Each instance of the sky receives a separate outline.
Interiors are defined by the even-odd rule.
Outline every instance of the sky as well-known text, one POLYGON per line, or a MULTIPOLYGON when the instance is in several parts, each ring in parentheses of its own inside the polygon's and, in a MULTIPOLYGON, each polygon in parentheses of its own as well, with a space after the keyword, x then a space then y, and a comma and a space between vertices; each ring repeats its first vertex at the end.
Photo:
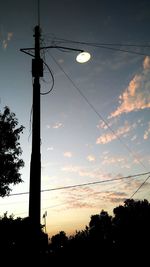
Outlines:
MULTIPOLYGON (((132 197, 136 199, 149 199, 150 180, 146 180, 148 176, 150 161, 150 45, 149 35, 150 15, 150 0, 144 0, 114 0, 110 1, 92 0, 41 0, 40 8, 41 45, 46 46, 55 45, 87 50, 91 55, 91 60, 84 64, 80 64, 75 61, 76 52, 66 52, 61 49, 48 49, 40 55, 52 71, 54 78, 54 87, 50 93, 41 97, 41 149, 42 165, 41 222, 44 223, 43 216, 47 211, 46 222, 46 230, 50 236, 63 230, 69 235, 84 228, 89 223, 91 215, 100 213, 103 208, 113 215, 113 208, 124 203, 124 199, 132 197), (85 184, 84 186, 66 187, 85 184)), ((32 92, 31 57, 21 52, 20 48, 34 47, 34 28, 38 22, 38 5, 36 0, 24 1, 17 0, 11 1, 5 0, 0 3, 0 111, 7 105, 15 113, 20 125, 26 126, 20 140, 21 147, 23 151, 22 156, 26 166, 21 170, 23 183, 12 187, 11 195, 0 199, 0 214, 7 212, 17 217, 24 217, 28 216, 30 163, 32 140, 32 92)), ((48 92, 52 85, 52 78, 47 68, 44 68, 44 77, 41 81, 41 92, 48 92)))

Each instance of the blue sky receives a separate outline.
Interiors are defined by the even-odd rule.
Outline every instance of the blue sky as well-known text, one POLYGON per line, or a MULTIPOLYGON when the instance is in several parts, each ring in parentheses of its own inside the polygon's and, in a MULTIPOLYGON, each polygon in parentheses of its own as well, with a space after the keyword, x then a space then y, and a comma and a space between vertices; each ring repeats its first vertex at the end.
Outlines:
MULTIPOLYGON (((66 52, 54 49, 46 50, 44 59, 53 72, 55 82, 52 92, 46 96, 41 96, 41 143, 42 165, 42 190, 72 185, 100 181, 144 173, 149 171, 150 157, 149 153, 150 129, 150 49, 141 45, 149 45, 150 4, 148 0, 128 1, 103 1, 89 0, 71 1, 73 0, 52 1, 42 0, 40 7, 40 17, 42 32, 42 45, 48 45, 55 44, 84 49, 91 53, 91 60, 85 64, 78 64, 75 60, 76 52, 66 52), (111 45, 106 48, 93 46, 89 46, 87 43, 122 44, 122 46, 111 45), (118 49, 133 51, 138 54, 122 52, 118 49), (127 46, 137 43, 137 47, 127 46), (114 48, 118 50, 107 49, 108 47, 114 48), (74 43, 76 42, 83 42, 86 44, 74 43)), ((0 54, 1 58, 0 71, 0 105, 1 111, 6 104, 15 112, 20 124, 24 125, 25 129, 20 141, 23 152, 23 158, 26 166, 21 170, 24 183, 12 187, 12 193, 29 192, 29 181, 31 146, 32 79, 31 74, 31 57, 19 52, 20 48, 34 47, 33 29, 37 22, 37 1, 15 1, 2 1, 0 12, 0 54)), ((91 215, 99 212, 104 209, 111 213, 115 206, 123 203, 124 199, 130 197, 149 175, 143 175, 128 179, 63 190, 57 190, 42 193, 41 214, 47 211, 47 229, 50 235, 61 230, 71 233, 79 229, 83 229, 90 219, 91 215)), ((13 196, 0 199, 1 214, 6 211, 10 214, 25 217, 28 213, 28 194, 19 196, 13 196)), ((51 86, 51 77, 45 68, 44 81, 40 80, 42 93, 48 91, 51 86)), ((133 197, 141 199, 145 198, 149 199, 149 181, 133 197)))

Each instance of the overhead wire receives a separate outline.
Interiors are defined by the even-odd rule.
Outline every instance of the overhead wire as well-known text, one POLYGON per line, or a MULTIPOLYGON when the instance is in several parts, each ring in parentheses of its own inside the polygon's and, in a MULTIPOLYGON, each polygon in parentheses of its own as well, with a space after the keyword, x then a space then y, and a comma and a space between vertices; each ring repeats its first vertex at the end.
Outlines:
POLYGON ((130 199, 132 199, 135 194, 140 190, 143 185, 147 182, 150 177, 150 174, 144 181, 144 182, 140 184, 140 185, 132 195, 131 195, 130 199))
POLYGON ((133 51, 122 49, 113 47, 109 47, 101 45, 97 46, 94 47, 97 47, 110 50, 118 51, 122 52, 135 54, 138 55, 146 56, 150 56, 150 54, 144 53, 133 51))
POLYGON ((114 135, 124 146, 136 160, 145 170, 147 170, 144 164, 139 159, 136 155, 135 152, 134 153, 124 141, 123 143, 123 141, 116 133, 109 124, 104 118, 97 110, 94 106, 83 93, 80 89, 74 82, 70 77, 68 74, 63 68, 56 60, 51 54, 51 56, 52 58, 57 65, 65 75, 72 84, 74 87, 79 93, 91 108, 95 113, 105 124, 108 128, 114 135))
POLYGON ((100 45, 99 46, 103 45, 114 46, 126 46, 130 47, 145 48, 150 48, 150 43, 146 44, 135 44, 119 43, 113 43, 99 42, 101 43, 96 42, 92 42, 78 41, 73 40, 69 39, 61 38, 57 38, 55 35, 54 37, 54 41, 52 42, 67 43, 81 44, 93 46, 98 45, 96 46, 100 45))
POLYGON ((50 89, 46 92, 40 92, 41 95, 47 95, 52 91, 54 87, 54 83, 55 81, 54 80, 54 76, 52 72, 52 71, 48 65, 44 60, 43 62, 44 64, 47 68, 51 76, 52 80, 52 84, 50 89))
MULTIPOLYGON (((122 140, 116 133, 109 124, 90 102, 86 96, 83 93, 76 85, 70 77, 59 64, 52 55, 51 56, 55 62, 66 76, 77 90, 84 99, 88 104, 91 108, 105 124, 111 131, 116 137, 127 149, 142 166, 145 170, 146 169, 145 165, 141 162, 133 152, 122 140)), ((89 45, 87 46, 92 46, 101 48, 113 50, 123 52, 131 53, 141 55, 148 55, 148 54, 136 52, 137 51, 131 51, 123 49, 121 49, 113 47, 106 47, 109 46, 126 46, 143 47, 145 48, 150 46, 145 45, 141 45, 125 44, 127 45, 121 44, 113 44, 103 43, 99 44, 97 43, 77 42, 69 40, 61 39, 64 41, 75 43, 89 45)), ((57 188, 42 190, 40 191, 43 192, 55 190, 66 189, 82 186, 89 185, 93 185, 99 183, 108 182, 123 179, 131 177, 132 176, 127 176, 129 177, 124 177, 120 178, 110 179, 103 181, 94 182, 81 184, 70 186, 68 186, 57 188)), ((52 79, 52 85, 49 91, 48 91, 44 93, 39 93, 42 95, 46 95, 50 93, 53 89, 54 85, 54 77, 52 72, 50 68, 44 60, 43 62, 46 67, 51 75, 52 79)), ((138 188, 132 195, 131 198, 135 195, 146 182, 150 177, 149 175, 146 179, 138 188)), ((22 193, 14 194, 10 194, 10 196, 28 194, 28 192, 24 192, 22 193)), ((149 172, 142 174, 148 174, 149 172)), ((138 176, 140 175, 135 175, 138 176)))
MULTIPOLYGON (((89 186, 94 185, 100 183, 102 183, 107 182, 105 183, 112 181, 116 181, 124 179, 132 178, 137 177, 144 175, 150 174, 150 172, 146 172, 148 173, 143 173, 135 175, 132 175, 124 177, 117 178, 104 180, 103 181, 88 183, 84 184, 80 184, 71 186, 67 186, 63 187, 55 188, 43 190, 40 191, 42 192, 52 191, 74 188, 84 186, 91 185, 89 186)), ((144 181, 136 190, 131 196, 129 199, 132 199, 135 194, 141 189, 144 184, 146 184, 146 183, 150 177, 150 175, 148 175, 148 176, 144 181)), ((64 205, 68 204, 66 203, 68 202, 64 202, 64 203, 52 205, 53 206, 44 207, 40 210, 43 210, 53 208, 64 205)), ((28 212, 23 212, 21 213, 15 214, 15 216, 26 214, 28 212)), ((24 193, 22 194, 27 194, 30 192, 26 192, 24 193)), ((20 195, 22 193, 17 193, 20 195)), ((13 196, 13 195, 14 194, 10 195, 13 196)))
MULTIPOLYGON (((72 185, 65 186, 53 188, 50 188, 41 190, 41 192, 58 191, 58 190, 69 189, 79 187, 85 186, 89 186, 97 184, 107 183, 109 182, 120 181, 120 180, 132 178, 137 177, 143 176, 149 174, 150 174, 150 171, 148 172, 135 174, 133 175, 124 176, 117 178, 101 180, 102 181, 97 181, 85 183, 72 185)), ((18 193, 13 193, 8 196, 9 197, 13 196, 17 196, 29 194, 29 192, 22 192, 18 193)))
POLYGON ((137 44, 129 44, 113 43, 98 43, 90 42, 76 41, 67 39, 59 38, 55 38, 54 42, 58 44, 63 43, 71 43, 75 44, 86 45, 92 47, 107 49, 112 50, 128 53, 130 53, 145 56, 150 56, 148 53, 143 53, 131 50, 128 50, 114 47, 114 46, 127 47, 145 48, 150 48, 150 45, 144 44, 143 45, 137 44))

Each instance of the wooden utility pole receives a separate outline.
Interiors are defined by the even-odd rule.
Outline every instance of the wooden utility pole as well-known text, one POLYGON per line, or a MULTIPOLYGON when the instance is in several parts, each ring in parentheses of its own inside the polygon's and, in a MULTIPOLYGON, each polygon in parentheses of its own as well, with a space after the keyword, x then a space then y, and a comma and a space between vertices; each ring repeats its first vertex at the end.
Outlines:
MULTIPOLYGON (((79 49, 61 46, 53 45, 44 47, 40 47, 40 35, 41 37, 39 22, 40 21, 38 18, 38 25, 34 27, 34 32, 35 44, 34 48, 24 48, 19 50, 33 57, 32 62, 32 66, 33 88, 33 104, 32 127, 32 149, 31 153, 30 174, 30 179, 29 202, 29 218, 32 229, 33 241, 38 247, 40 238, 41 230, 41 221, 40 223, 41 215, 41 153, 40 149, 41 145, 40 128, 41 115, 40 108, 40 78, 43 77, 43 60, 41 59, 40 52, 43 49, 56 48, 61 48, 65 50, 70 50, 75 52, 79 52, 83 55, 79 62, 87 62, 83 58, 84 54, 88 54, 83 51, 84 50, 79 49), (29 52, 34 50, 34 54, 29 52)), ((45 223, 46 225, 46 220, 45 223)))
POLYGON ((35 233, 37 236, 39 232, 40 234, 41 203, 41 155, 40 148, 41 144, 40 131, 40 77, 43 77, 43 62, 40 56, 40 28, 39 26, 35 26, 34 33, 35 43, 34 54, 34 59, 32 59, 32 66, 33 88, 33 106, 32 129, 32 150, 31 154, 30 177, 30 182, 29 205, 29 217, 35 233))

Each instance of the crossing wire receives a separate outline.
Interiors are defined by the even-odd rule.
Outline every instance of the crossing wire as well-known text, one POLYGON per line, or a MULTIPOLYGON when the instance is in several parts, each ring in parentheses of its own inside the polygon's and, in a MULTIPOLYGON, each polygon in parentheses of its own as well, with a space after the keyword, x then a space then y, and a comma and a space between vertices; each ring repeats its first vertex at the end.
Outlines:
MULTIPOLYGON (((85 186, 89 186, 97 184, 107 183, 110 182, 117 181, 121 180, 126 179, 137 177, 138 177, 150 174, 150 170, 149 172, 134 174, 135 175, 130 175, 117 178, 112 179, 108 179, 104 180, 91 182, 79 184, 72 185, 59 187, 46 189, 41 190, 41 192, 45 192, 61 190, 74 188, 79 187, 85 186)), ((17 196, 29 194, 29 192, 21 192, 19 193, 13 193, 8 196, 17 196)))

